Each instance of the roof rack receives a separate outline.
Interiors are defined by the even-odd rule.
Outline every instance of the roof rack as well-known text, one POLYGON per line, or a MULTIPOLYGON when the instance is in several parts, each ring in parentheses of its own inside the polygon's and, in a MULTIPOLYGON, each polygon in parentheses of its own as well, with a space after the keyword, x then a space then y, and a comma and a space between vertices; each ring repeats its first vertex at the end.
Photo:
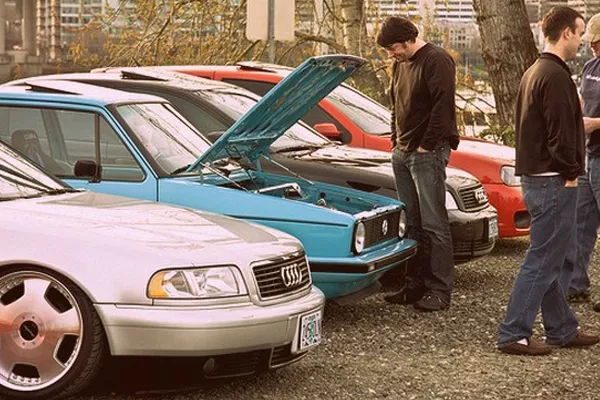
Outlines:
POLYGON ((246 70, 250 70, 264 72, 277 72, 279 70, 293 69, 291 68, 275 64, 266 63, 257 61, 241 61, 234 64, 242 69, 246 70))
POLYGON ((138 80, 150 80, 157 81, 166 82, 172 79, 168 75, 163 72, 150 71, 146 69, 142 70, 122 69, 120 71, 121 77, 125 79, 138 80))
POLYGON ((38 81, 36 82, 26 81, 25 84, 31 87, 26 90, 37 92, 50 93, 61 94, 78 95, 82 95, 80 93, 62 88, 57 87, 48 82, 42 82, 38 81))

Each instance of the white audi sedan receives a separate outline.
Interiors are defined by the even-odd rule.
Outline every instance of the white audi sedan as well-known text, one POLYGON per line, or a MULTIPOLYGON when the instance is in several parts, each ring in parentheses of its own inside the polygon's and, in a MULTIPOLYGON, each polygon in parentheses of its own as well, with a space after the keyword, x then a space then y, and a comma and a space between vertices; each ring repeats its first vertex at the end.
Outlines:
POLYGON ((8 147, 0 143, 0 323, 0 397, 47 399, 70 395, 79 391, 91 381, 107 356, 200 356, 204 366, 199 373, 209 377, 240 375, 283 366, 298 360, 320 342, 324 296, 311 282, 309 267, 301 244, 289 235, 272 229, 223 216, 73 189, 38 168, 8 147))

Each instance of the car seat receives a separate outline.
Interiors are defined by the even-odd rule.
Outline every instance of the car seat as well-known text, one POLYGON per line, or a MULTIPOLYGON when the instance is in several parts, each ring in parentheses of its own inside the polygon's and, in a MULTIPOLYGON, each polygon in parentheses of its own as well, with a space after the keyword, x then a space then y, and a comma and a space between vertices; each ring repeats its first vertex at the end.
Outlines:
POLYGON ((15 149, 23 154, 36 164, 46 169, 53 174, 62 174, 64 170, 54 159, 43 152, 36 132, 30 129, 20 129, 14 131, 11 136, 11 146, 15 149))

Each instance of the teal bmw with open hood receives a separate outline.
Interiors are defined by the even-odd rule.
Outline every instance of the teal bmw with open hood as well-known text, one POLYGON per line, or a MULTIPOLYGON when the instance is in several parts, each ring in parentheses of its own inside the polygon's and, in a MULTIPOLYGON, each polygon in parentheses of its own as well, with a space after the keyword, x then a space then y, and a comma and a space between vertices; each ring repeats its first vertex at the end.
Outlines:
MULTIPOLYGON (((341 302, 355 300, 372 293, 379 287, 378 280, 384 272, 401 264, 416 254, 416 242, 406 237, 406 218, 404 204, 392 198, 308 180, 296 175, 292 177, 264 172, 244 167, 238 160, 255 162, 261 158, 270 160, 268 147, 325 96, 365 62, 361 58, 343 55, 313 57, 303 63, 239 120, 212 146, 166 101, 157 97, 128 93, 74 82, 46 80, 26 80, 18 85, 0 88, 0 138, 75 187, 180 205, 220 213, 276 228, 295 236, 303 243, 312 271, 312 281, 330 298, 341 302)), ((288 268, 273 271, 268 281, 260 283, 267 288, 283 287, 302 279, 302 272, 291 263, 288 268)))

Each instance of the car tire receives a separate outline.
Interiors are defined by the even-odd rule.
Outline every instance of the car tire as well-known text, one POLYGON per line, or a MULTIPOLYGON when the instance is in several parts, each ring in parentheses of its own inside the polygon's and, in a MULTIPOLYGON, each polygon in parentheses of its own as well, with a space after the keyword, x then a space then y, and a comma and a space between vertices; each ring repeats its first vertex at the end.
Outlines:
POLYGON ((91 302, 81 289, 70 280, 52 271, 32 266, 14 266, 0 270, 0 398, 33 399, 51 399, 71 395, 80 391, 90 383, 99 371, 108 352, 106 339, 102 323, 91 302))

